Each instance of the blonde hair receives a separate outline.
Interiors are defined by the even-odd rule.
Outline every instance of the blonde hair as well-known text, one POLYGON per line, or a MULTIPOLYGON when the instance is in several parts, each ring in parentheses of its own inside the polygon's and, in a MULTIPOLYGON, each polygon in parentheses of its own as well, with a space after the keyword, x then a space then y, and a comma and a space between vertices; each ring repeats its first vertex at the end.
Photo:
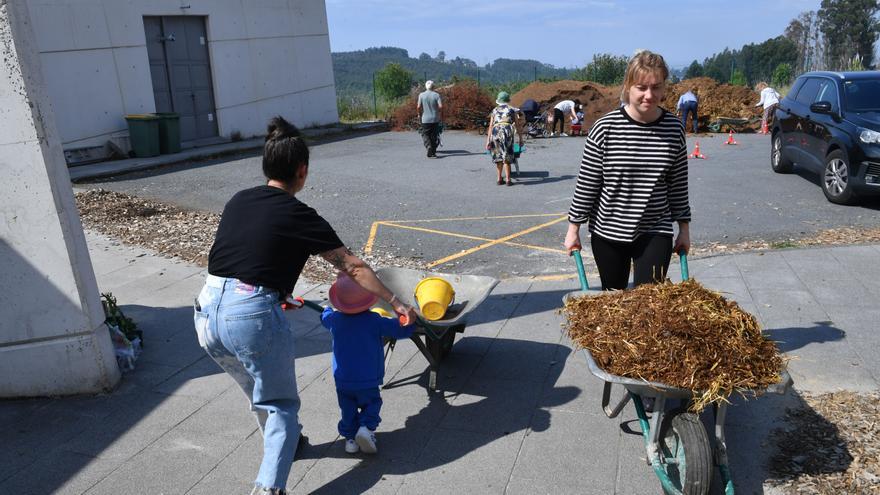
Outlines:
POLYGON ((630 60, 626 69, 621 97, 621 102, 628 103, 628 93, 630 88, 642 77, 647 74, 655 74, 661 77, 662 81, 665 83, 669 76, 669 70, 664 58, 660 55, 647 50, 638 50, 630 60))
POLYGON ((763 81, 760 82, 758 82, 755 87, 755 91, 757 91, 759 92, 768 87, 770 86, 765 82, 763 81))

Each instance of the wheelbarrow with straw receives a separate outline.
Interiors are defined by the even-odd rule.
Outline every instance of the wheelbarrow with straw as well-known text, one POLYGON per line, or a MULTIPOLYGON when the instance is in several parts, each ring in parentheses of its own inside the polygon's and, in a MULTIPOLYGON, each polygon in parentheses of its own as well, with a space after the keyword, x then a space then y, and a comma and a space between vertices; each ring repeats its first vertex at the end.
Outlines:
MULTIPOLYGON (((659 383, 613 375, 603 370, 597 363, 588 349, 582 349, 591 373, 604 381, 601 403, 602 408, 608 418, 615 418, 620 414, 628 402, 632 401, 640 425, 647 454, 647 461, 660 481, 664 493, 671 495, 708 494, 715 465, 718 466, 726 495, 733 495, 734 487, 729 467, 724 427, 728 403, 722 402, 714 407, 714 450, 699 415, 687 411, 686 407, 677 407, 666 410, 670 400, 689 401, 694 395, 693 391, 659 383), (616 384, 621 386, 627 391, 614 407, 610 407, 612 386, 616 384), (649 418, 643 401, 651 397, 654 401, 653 412, 649 418)), ((566 294, 562 300, 566 302, 571 298, 591 296, 580 251, 572 251, 576 263, 581 290, 566 294)), ((766 393, 785 394, 793 382, 787 371, 782 371, 779 382, 767 388, 766 393)), ((689 278, 686 253, 680 253, 681 276, 683 281, 689 278)))
MULTIPOLYGON (((396 267, 387 267, 376 269, 376 276, 405 303, 411 305, 416 311, 415 331, 410 338, 429 364, 428 389, 437 390, 437 372, 440 364, 450 353, 454 344, 456 334, 464 332, 468 317, 486 298, 498 282, 496 278, 485 276, 449 274, 396 267)), ((317 302, 296 298, 291 305, 300 307, 304 305, 319 312, 323 311, 323 306, 317 302)), ((394 315, 394 309, 382 300, 372 308, 388 315, 394 315)), ((387 361, 396 345, 396 340, 387 340, 385 356, 387 361)), ((384 384, 385 389, 394 384, 384 384)))

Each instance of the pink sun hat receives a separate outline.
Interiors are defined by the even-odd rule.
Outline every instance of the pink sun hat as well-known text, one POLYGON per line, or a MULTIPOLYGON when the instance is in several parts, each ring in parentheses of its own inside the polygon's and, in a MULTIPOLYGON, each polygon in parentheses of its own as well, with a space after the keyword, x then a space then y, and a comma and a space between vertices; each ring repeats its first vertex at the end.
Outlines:
POLYGON ((341 272, 337 275, 337 279, 330 287, 328 296, 331 303, 338 311, 348 314, 356 314, 367 310, 377 302, 377 296, 363 288, 359 285, 345 273, 341 272))

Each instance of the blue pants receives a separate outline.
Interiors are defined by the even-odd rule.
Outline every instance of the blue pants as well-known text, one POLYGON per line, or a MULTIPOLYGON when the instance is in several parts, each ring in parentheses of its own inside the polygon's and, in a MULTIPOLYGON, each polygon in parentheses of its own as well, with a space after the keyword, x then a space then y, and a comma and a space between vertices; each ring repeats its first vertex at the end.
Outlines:
POLYGON ((284 489, 293 461, 301 430, 298 418, 300 403, 295 376, 293 335, 279 303, 279 293, 275 290, 249 285, 235 279, 209 276, 196 302, 194 320, 199 344, 237 383, 248 397, 263 434, 263 458, 255 484, 262 487, 284 489))
POLYGON ((379 413, 383 402, 381 398, 379 387, 357 390, 343 390, 337 389, 337 396, 341 414, 341 419, 338 424, 338 430, 340 435, 347 439, 353 439, 360 426, 365 426, 371 430, 376 430, 381 420, 379 413))
POLYGON ((684 128, 687 130, 687 121, 688 113, 692 114, 693 128, 693 132, 697 134, 698 130, 697 113, 698 103, 695 101, 682 102, 681 113, 681 120, 684 128))

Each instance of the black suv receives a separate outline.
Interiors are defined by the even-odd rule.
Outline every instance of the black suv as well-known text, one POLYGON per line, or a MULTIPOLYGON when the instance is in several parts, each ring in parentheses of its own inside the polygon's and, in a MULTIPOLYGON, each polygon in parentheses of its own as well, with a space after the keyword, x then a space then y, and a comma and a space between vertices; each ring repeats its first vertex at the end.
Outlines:
POLYGON ((800 76, 778 106, 772 128, 771 166, 776 173, 790 173, 795 163, 819 172, 823 192, 829 201, 841 204, 852 204, 858 195, 880 194, 880 71, 858 72, 809 72, 800 76))

